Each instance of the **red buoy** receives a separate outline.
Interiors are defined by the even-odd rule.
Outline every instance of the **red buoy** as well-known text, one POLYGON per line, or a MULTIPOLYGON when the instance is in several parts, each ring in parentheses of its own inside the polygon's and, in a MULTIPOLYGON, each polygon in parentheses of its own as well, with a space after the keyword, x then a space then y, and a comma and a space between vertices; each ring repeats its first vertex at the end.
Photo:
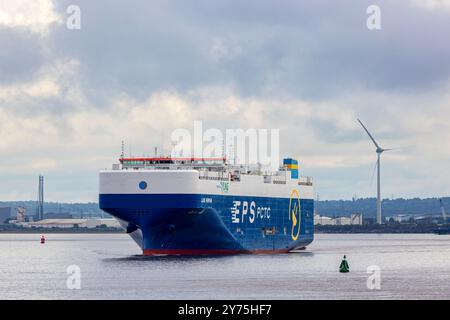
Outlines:
POLYGON ((42 235, 40 241, 41 244, 45 244, 45 239, 44 235, 42 235))

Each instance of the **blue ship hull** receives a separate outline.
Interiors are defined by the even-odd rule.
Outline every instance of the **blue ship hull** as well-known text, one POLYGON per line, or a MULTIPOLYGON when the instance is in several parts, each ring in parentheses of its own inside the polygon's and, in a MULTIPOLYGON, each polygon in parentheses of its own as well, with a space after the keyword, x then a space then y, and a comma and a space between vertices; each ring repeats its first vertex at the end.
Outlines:
POLYGON ((181 194, 99 194, 99 200, 100 208, 110 214, 125 222, 128 232, 141 247, 144 255, 173 254, 184 254, 188 255, 205 254, 268 253, 278 253, 301 249, 313 242, 314 232, 313 216, 314 208, 314 201, 310 199, 300 199, 300 209, 291 213, 291 198, 254 197, 223 195, 181 194))

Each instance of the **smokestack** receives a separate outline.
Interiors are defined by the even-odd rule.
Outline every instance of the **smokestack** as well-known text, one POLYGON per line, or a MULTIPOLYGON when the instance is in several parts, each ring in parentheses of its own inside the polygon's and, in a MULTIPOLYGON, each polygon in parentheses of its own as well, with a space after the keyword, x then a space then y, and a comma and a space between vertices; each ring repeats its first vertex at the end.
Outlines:
POLYGON ((39 175, 39 181, 38 200, 38 218, 39 220, 43 220, 44 218, 44 177, 41 175, 39 175))

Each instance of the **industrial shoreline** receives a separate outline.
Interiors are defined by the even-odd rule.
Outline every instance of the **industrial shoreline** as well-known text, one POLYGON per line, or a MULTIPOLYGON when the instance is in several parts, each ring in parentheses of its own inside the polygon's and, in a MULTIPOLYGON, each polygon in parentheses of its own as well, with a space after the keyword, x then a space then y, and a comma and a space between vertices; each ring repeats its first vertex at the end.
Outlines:
MULTIPOLYGON (((424 234, 435 233, 438 228, 443 226, 429 225, 366 225, 356 226, 349 225, 347 226, 315 226, 315 233, 328 234, 424 234)), ((6 226, 0 226, 0 234, 29 233, 33 234, 52 233, 58 233, 62 234, 66 233, 70 234, 75 233, 96 234, 103 233, 125 233, 124 228, 113 228, 111 227, 105 228, 27 228, 11 225, 6 226)), ((448 224, 446 228, 450 227, 448 224)))
POLYGON ((65 234, 80 233, 86 234, 119 233, 125 233, 125 230, 118 228, 101 228, 97 229, 79 228, 0 228, 0 234, 28 234, 26 233, 35 234, 45 234, 54 233, 65 234))
POLYGON ((326 233, 330 234, 334 233, 349 234, 414 234, 422 234, 437 233, 437 230, 445 228, 446 229, 450 229, 450 224, 444 225, 429 224, 425 225, 415 224, 384 224, 380 225, 374 224, 368 225, 347 225, 339 226, 333 225, 315 226, 315 233, 326 233))

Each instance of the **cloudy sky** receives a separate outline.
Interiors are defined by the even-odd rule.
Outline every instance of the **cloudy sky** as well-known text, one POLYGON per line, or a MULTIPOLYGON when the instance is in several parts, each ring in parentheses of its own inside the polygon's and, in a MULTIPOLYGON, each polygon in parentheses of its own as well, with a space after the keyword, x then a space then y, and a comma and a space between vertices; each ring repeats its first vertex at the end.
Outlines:
POLYGON ((170 133, 177 128, 192 128, 194 120, 203 120, 204 128, 280 128, 281 154, 299 158, 302 175, 313 176, 321 199, 344 199, 374 196, 376 186, 373 174, 376 157, 373 146, 356 121, 357 116, 364 121, 383 147, 401 149, 382 155, 383 197, 450 196, 450 0, 355 1, 263 1, 188 0, 170 1, 113 1, 1 0, 0 5, 0 200, 36 200, 38 173, 46 176, 46 199, 54 201, 97 201, 97 171, 110 166, 119 157, 122 139, 127 142, 127 152, 137 155, 151 154, 155 146, 170 153, 170 133), (375 3, 381 8, 381 30, 368 30, 366 7, 375 3), (67 7, 77 4, 81 10, 81 30, 71 30, 66 27, 67 7))

